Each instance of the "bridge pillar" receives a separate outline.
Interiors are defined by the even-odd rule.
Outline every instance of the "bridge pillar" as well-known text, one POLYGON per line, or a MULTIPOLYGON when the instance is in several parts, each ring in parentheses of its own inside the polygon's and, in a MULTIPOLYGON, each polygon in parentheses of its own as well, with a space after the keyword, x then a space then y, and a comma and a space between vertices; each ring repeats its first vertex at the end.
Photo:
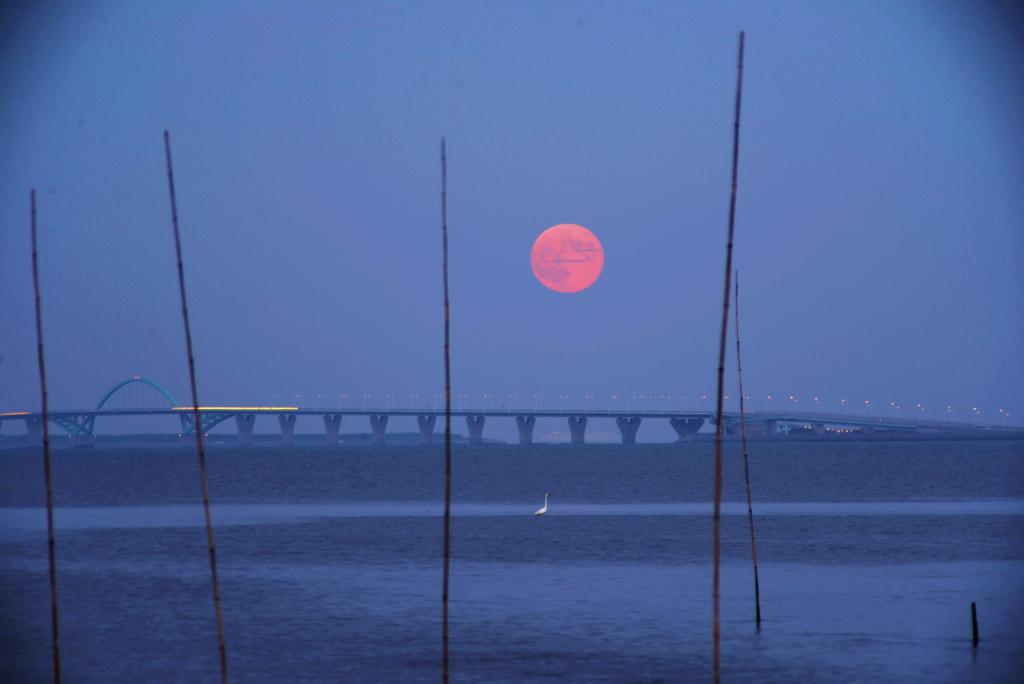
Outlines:
POLYGON ((187 440, 187 436, 189 433, 191 428, 191 424, 190 420, 191 414, 185 411, 178 412, 178 416, 181 426, 181 431, 180 435, 183 441, 187 440))
POLYGON ((433 434, 436 422, 436 415, 420 415, 416 417, 420 433, 420 445, 427 445, 431 444, 433 440, 433 434))
POLYGON ((294 431, 297 415, 293 413, 287 414, 279 414, 278 418, 281 429, 282 445, 291 447, 294 443, 294 431))
POLYGON ((30 443, 35 444, 42 444, 43 435, 42 424, 42 419, 38 417, 30 417, 25 419, 26 429, 28 433, 30 443))
POLYGON ((617 417, 616 423, 621 433, 623 444, 635 444, 637 432, 642 421, 640 417, 617 417))
POLYGON ((587 416, 581 416, 577 417, 573 416, 569 416, 568 421, 572 444, 583 444, 585 441, 585 433, 587 422, 587 416))
POLYGON ((520 445, 533 444, 533 433, 536 420, 535 416, 516 416, 516 423, 519 434, 519 441, 520 445))
POLYGON ((821 423, 816 423, 813 425, 815 434, 820 435, 824 435, 826 432, 826 428, 825 424, 821 423))
POLYGON ((773 436, 777 435, 778 431, 778 425, 776 420, 767 420, 762 423, 762 431, 764 435, 769 436, 773 436))
POLYGON ((483 432, 485 420, 485 416, 481 415, 470 416, 466 416, 466 420, 471 444, 482 444, 483 440, 483 432))
POLYGON ((339 434, 342 418, 342 414, 324 414, 323 418, 326 431, 326 441, 328 445, 337 445, 339 442, 339 434))
POLYGON ((373 435, 372 440, 373 444, 380 445, 385 444, 386 434, 386 428, 388 421, 388 414, 369 414, 369 420, 373 435))
POLYGON ((253 439, 254 425, 256 414, 248 413, 250 414, 236 414, 235 419, 238 435, 239 445, 245 447, 252 446, 253 439))
POLYGON ((705 422, 703 418, 669 418, 670 424, 677 434, 679 442, 686 441, 692 441, 705 422))

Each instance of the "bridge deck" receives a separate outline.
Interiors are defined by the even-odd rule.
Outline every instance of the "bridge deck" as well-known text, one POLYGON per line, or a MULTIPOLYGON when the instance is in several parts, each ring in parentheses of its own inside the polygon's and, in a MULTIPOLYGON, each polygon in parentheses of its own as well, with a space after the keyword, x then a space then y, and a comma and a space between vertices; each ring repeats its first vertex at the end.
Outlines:
MULTIPOLYGON (((1024 428, 1011 426, 843 414, 806 412, 755 412, 745 413, 747 423, 760 424, 769 422, 840 427, 899 430, 960 431, 982 430, 1019 431, 1024 432, 1024 428)), ((530 416, 541 418, 585 417, 589 419, 625 417, 647 419, 703 419, 713 422, 714 412, 707 410, 670 411, 562 410, 518 408, 486 409, 482 408, 461 408, 452 410, 452 415, 459 417, 471 416, 500 417, 530 416)), ((318 408, 263 406, 202 406, 199 412, 205 416, 216 414, 228 416, 254 414, 319 416, 330 415, 355 416, 386 415, 394 417, 444 416, 444 411, 436 409, 404 409, 380 407, 354 408, 318 408)), ((191 416, 193 408, 176 406, 163 408, 107 409, 78 409, 54 411, 49 412, 51 420, 67 420, 103 417, 128 416, 191 416)), ((0 413, 0 421, 42 418, 40 412, 17 411, 0 413)), ((726 423, 739 423, 739 412, 723 412, 726 423)))

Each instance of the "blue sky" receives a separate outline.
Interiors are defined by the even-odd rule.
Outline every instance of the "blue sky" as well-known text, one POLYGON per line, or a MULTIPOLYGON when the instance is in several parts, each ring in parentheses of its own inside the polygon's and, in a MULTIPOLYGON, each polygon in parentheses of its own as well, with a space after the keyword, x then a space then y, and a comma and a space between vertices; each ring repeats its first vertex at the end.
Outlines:
POLYGON ((836 409, 840 401, 925 406, 925 418, 975 405, 991 420, 1000 408, 1023 416, 1024 193, 1022 22, 1009 3, 889 2, 811 3, 419 3, 91 2, 10 5, 0 46, 0 400, 5 411, 38 406, 28 239, 28 191, 38 187, 47 350, 53 407, 92 407, 107 387, 135 373, 155 378, 184 398, 187 382, 160 133, 171 129, 202 399, 210 403, 251 403, 371 394, 428 403, 441 386, 439 139, 448 139, 455 390, 478 404, 484 394, 529 405, 541 394, 547 406, 643 394, 685 403, 713 390, 727 207, 737 33, 748 32, 735 264, 741 269, 746 384, 755 409, 771 395, 836 409), (593 288, 571 296, 545 290, 532 277, 528 253, 537 234, 557 223, 581 223, 598 235, 606 250, 605 272, 593 288))

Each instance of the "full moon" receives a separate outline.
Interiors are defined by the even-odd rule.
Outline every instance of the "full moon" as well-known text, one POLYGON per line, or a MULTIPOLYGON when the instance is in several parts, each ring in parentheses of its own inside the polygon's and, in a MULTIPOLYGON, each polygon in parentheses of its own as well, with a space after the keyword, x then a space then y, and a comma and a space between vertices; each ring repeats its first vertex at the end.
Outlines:
POLYGON ((531 252, 531 264, 533 272, 538 281, 550 289, 558 292, 569 293, 579 292, 588 288, 599 278, 604 265, 604 250, 596 236, 589 230, 581 225, 571 224, 558 224, 547 229, 536 239, 531 252))

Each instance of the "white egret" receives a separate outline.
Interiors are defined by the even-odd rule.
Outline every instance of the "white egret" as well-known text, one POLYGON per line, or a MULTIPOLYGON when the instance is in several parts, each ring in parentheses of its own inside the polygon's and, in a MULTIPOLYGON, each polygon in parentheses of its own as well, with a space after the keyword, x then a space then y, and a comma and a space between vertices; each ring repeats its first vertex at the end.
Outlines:
POLYGON ((545 494, 543 507, 535 511, 534 515, 541 516, 545 515, 548 511, 548 498, 550 493, 546 492, 545 494))

